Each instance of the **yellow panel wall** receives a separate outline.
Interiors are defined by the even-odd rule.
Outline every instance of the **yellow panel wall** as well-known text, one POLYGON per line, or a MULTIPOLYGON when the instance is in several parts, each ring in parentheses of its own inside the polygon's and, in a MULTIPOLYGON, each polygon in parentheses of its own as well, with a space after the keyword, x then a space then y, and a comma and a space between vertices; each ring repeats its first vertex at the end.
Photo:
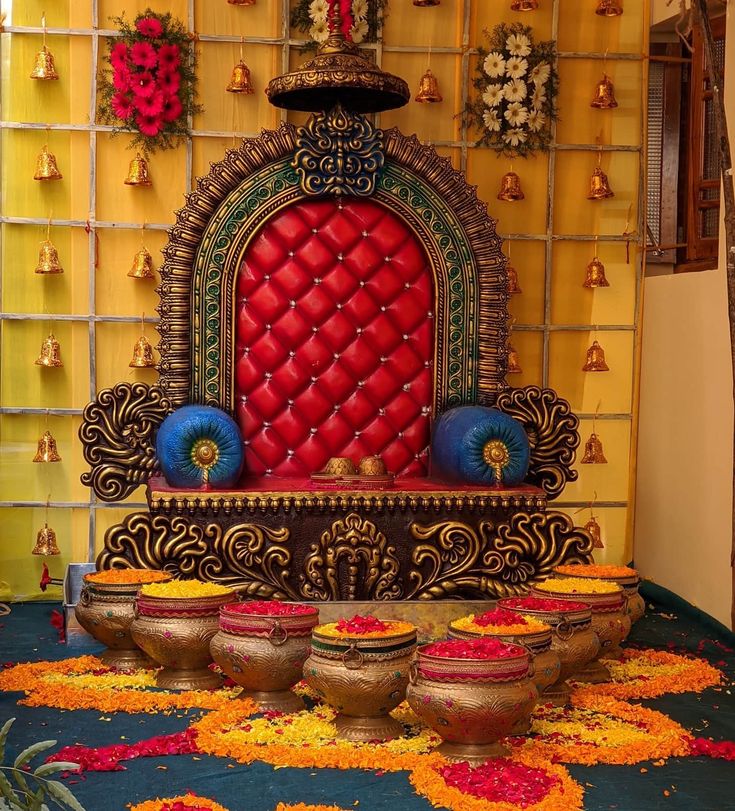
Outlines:
MULTIPOLYGON (((100 35, 98 64, 93 64, 95 25, 104 32, 124 9, 129 19, 150 5, 148 1, 92 0, 1 2, 7 20, 2 38, 2 190, 0 328, 0 514, 5 532, 0 550, 0 596, 37 597, 41 563, 29 553, 46 516, 57 532, 63 556, 51 561, 52 575, 61 576, 65 562, 85 560, 100 548, 105 530, 145 500, 142 487, 123 505, 99 505, 78 479, 85 467, 77 435, 81 411, 93 392, 123 379, 155 383, 156 371, 130 369, 127 365, 145 313, 147 334, 154 339, 155 284, 126 277, 135 252, 145 243, 159 266, 168 228, 188 189, 243 136, 276 126, 283 119, 300 124, 306 117, 273 109, 262 94, 267 81, 286 65, 297 66, 306 56, 282 20, 288 1, 261 0, 253 7, 235 7, 222 0, 194 0, 192 20, 186 20, 190 4, 182 0, 165 4, 198 38, 201 114, 195 117, 191 143, 151 158, 152 189, 129 188, 123 182, 131 155, 128 135, 114 136, 95 123, 91 100, 95 77, 106 50, 100 35), (47 11, 47 40, 62 78, 57 82, 34 82, 28 77, 42 39, 40 20, 47 11), (65 274, 47 278, 33 273, 48 222, 65 274), (252 72, 255 96, 236 96, 224 91, 240 49, 252 72), (64 180, 48 184, 32 181, 36 156, 45 143, 56 156, 64 180), (62 344, 63 369, 43 369, 33 364, 45 336, 52 330, 62 344), (58 441, 62 462, 50 466, 31 462, 38 438, 47 427, 58 441)), ((626 0, 624 16, 612 19, 595 16, 593 0, 542 0, 537 12, 511 13, 509 0, 443 0, 439 6, 419 9, 406 0, 391 0, 376 60, 405 78, 414 93, 428 64, 438 77, 444 102, 432 105, 409 104, 379 117, 379 125, 415 133, 466 173, 498 222, 523 292, 512 298, 513 341, 524 371, 509 382, 554 386, 580 414, 583 441, 594 428, 604 442, 608 465, 579 466, 580 476, 557 503, 580 523, 588 521, 591 501, 606 544, 597 559, 619 563, 630 559, 631 455, 636 414, 635 387, 640 260, 637 248, 643 141, 647 0, 626 0), (477 61, 472 49, 482 43, 482 31, 502 21, 531 25, 537 40, 556 38, 560 55, 560 113, 553 152, 513 162, 473 143, 478 134, 462 126, 461 114, 477 61), (585 197, 601 143, 604 149, 599 158, 616 194, 610 201, 591 203, 585 197), (592 110, 588 105, 603 70, 613 78, 619 107, 613 111, 592 110), (526 199, 515 204, 496 200, 501 176, 512 167, 521 177, 526 199), (586 349, 595 338, 605 347, 610 373, 582 373, 586 349), (582 288, 586 265, 597 251, 612 287, 596 290, 582 288)))

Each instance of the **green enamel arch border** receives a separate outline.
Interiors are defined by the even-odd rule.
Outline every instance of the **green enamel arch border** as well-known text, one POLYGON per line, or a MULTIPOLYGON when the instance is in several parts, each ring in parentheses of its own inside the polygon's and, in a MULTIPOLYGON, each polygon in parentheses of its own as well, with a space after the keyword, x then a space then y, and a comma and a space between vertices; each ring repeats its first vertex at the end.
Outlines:
MULTIPOLYGON (((265 166, 250 176, 224 199, 204 230, 194 261, 191 282, 191 382, 190 401, 214 405, 231 412, 234 408, 234 344, 235 284, 237 273, 250 241, 275 212, 304 197, 289 156, 265 166)), ((435 284, 435 322, 434 403, 436 411, 477 401, 479 385, 479 325, 480 289, 479 270, 461 221, 436 189, 411 169, 387 157, 373 198, 402 217, 421 241, 429 257, 435 284)))

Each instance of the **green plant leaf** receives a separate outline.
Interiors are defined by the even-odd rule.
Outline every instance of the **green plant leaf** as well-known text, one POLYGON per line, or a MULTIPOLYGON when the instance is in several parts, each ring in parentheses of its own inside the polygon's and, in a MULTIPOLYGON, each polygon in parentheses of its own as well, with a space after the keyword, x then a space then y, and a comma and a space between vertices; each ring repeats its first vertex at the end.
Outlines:
POLYGON ((60 803, 62 803, 74 811, 86 811, 75 797, 69 788, 60 782, 56 781, 48 781, 46 784, 46 790, 51 797, 60 803))
POLYGON ((45 798, 46 794, 44 787, 39 787, 37 791, 33 795, 29 802, 28 811, 42 811, 44 798, 45 798))
POLYGON ((23 750, 17 757, 14 762, 14 766, 16 769, 20 769, 30 761, 34 756, 55 746, 57 742, 56 740, 48 740, 35 743, 23 750))
POLYGON ((0 730, 0 762, 4 760, 5 747, 9 731, 13 724, 16 718, 10 718, 5 722, 0 730))
POLYGON ((39 777, 45 777, 48 775, 61 771, 75 771, 79 768, 79 764, 70 762, 55 761, 40 765, 33 773, 34 776, 39 777))
POLYGON ((18 797, 12 785, 1 770, 0 773, 0 795, 12 803, 18 804, 18 797))

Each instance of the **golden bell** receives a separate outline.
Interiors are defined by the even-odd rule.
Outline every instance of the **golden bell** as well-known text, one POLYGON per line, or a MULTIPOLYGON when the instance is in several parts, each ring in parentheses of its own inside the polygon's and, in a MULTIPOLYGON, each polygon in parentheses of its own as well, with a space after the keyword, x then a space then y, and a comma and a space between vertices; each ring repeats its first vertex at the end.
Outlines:
POLYGON ((529 11, 536 10, 539 5, 538 0, 513 0, 511 7, 511 11, 529 11))
POLYGON ((597 83, 594 97, 590 105, 592 108, 603 109, 609 109, 616 108, 618 104, 615 98, 614 91, 614 86, 607 74, 603 74, 603 78, 597 83))
POLYGON ((588 522, 584 525, 584 529, 590 534, 593 540, 593 548, 598 549, 605 548, 601 538, 601 527, 594 517, 593 515, 588 522))
POLYGON ((44 44, 36 56, 36 62, 29 78, 40 80, 58 80, 59 76, 55 69, 54 57, 44 44))
POLYGON ((509 344, 508 347, 507 363, 506 374, 519 374, 523 371, 520 365, 518 353, 513 346, 509 344))
POLYGON ((49 152, 47 145, 45 145, 37 157, 36 170, 34 176, 34 180, 59 180, 63 177, 57 167, 55 155, 49 152))
POLYGON ((43 341, 39 357, 34 361, 35 365, 50 367, 63 367, 63 363, 60 352, 60 343, 52 333, 43 341))
POLYGON ((501 189, 496 199, 507 201, 514 201, 523 200, 525 196, 521 188, 520 179, 518 175, 514 172, 507 172, 501 180, 501 189))
POLYGON ((147 161, 138 152, 135 158, 132 159, 129 165, 129 169, 128 174, 124 182, 126 185, 148 187, 153 185, 149 175, 147 161))
POLYGON ((35 269, 35 273, 40 274, 60 274, 64 272, 59 260, 58 251, 51 241, 47 240, 42 241, 40 250, 38 263, 35 269))
POLYGON ((599 0, 595 13, 600 16, 611 17, 619 16, 623 14, 622 3, 618 0, 599 0))
POLYGON ((153 260, 149 251, 143 246, 135 255, 131 268, 126 275, 129 277, 139 279, 150 279, 154 278, 154 273, 153 260))
POLYGON ((226 88, 226 92, 244 94, 249 95, 254 93, 250 76, 250 69, 241 59, 233 68, 232 74, 230 82, 226 88))
POLYGON ((236 6, 251 6, 256 4, 256 0, 227 0, 228 4, 236 6))
POLYGON ((520 288, 518 276, 516 269, 510 265, 508 265, 506 270, 508 275, 507 292, 510 295, 518 294, 522 293, 522 289, 520 288))
POLYGON ((38 441, 37 452, 33 459, 33 463, 58 462, 62 460, 58 453, 56 440, 47 429, 38 441))
POLYGON ((46 556, 52 556, 60 554, 55 531, 45 522, 43 528, 37 533, 37 537, 35 545, 31 552, 33 555, 46 556))
POLYGON ((139 368, 147 368, 156 366, 153 354, 153 346, 145 336, 141 336, 136 342, 134 349, 132 358, 128 367, 139 368))
POLYGON ((585 365, 582 367, 582 371, 589 372, 600 372, 609 371, 609 367, 606 363, 604 350, 596 339, 587 350, 586 361, 585 365))
POLYGON ((613 197, 614 193, 610 187, 607 176, 600 166, 596 166, 590 181, 590 191, 586 199, 595 200, 600 200, 613 197))
POLYGON ((413 0, 413 5, 420 7, 426 7, 437 6, 440 4, 440 0, 413 0))
POLYGON ((436 103, 441 102, 443 98, 439 90, 437 77, 428 68, 421 78, 418 92, 414 100, 419 103, 436 103))
POLYGON ((597 434, 593 432, 585 444, 585 449, 581 464, 607 464, 607 460, 604 454, 602 443, 597 434))
POLYGON ((582 286, 586 288, 590 288, 609 287, 610 285, 605 275, 605 268, 603 264, 596 255, 588 264, 586 270, 586 277, 582 286))

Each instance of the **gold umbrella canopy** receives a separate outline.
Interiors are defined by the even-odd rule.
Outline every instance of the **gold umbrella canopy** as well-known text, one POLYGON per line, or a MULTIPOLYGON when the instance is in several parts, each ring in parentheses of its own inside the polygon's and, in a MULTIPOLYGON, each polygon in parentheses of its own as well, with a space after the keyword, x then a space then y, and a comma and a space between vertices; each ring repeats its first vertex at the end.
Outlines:
POLYGON ((334 3, 330 16, 330 34, 326 41, 319 47, 316 56, 295 70, 272 79, 265 90, 270 103, 280 108, 312 112, 327 111, 340 104, 344 109, 359 113, 375 113, 404 106, 410 99, 410 91, 406 82, 399 77, 385 72, 367 58, 353 43, 346 40, 343 33, 339 3, 334 3))

